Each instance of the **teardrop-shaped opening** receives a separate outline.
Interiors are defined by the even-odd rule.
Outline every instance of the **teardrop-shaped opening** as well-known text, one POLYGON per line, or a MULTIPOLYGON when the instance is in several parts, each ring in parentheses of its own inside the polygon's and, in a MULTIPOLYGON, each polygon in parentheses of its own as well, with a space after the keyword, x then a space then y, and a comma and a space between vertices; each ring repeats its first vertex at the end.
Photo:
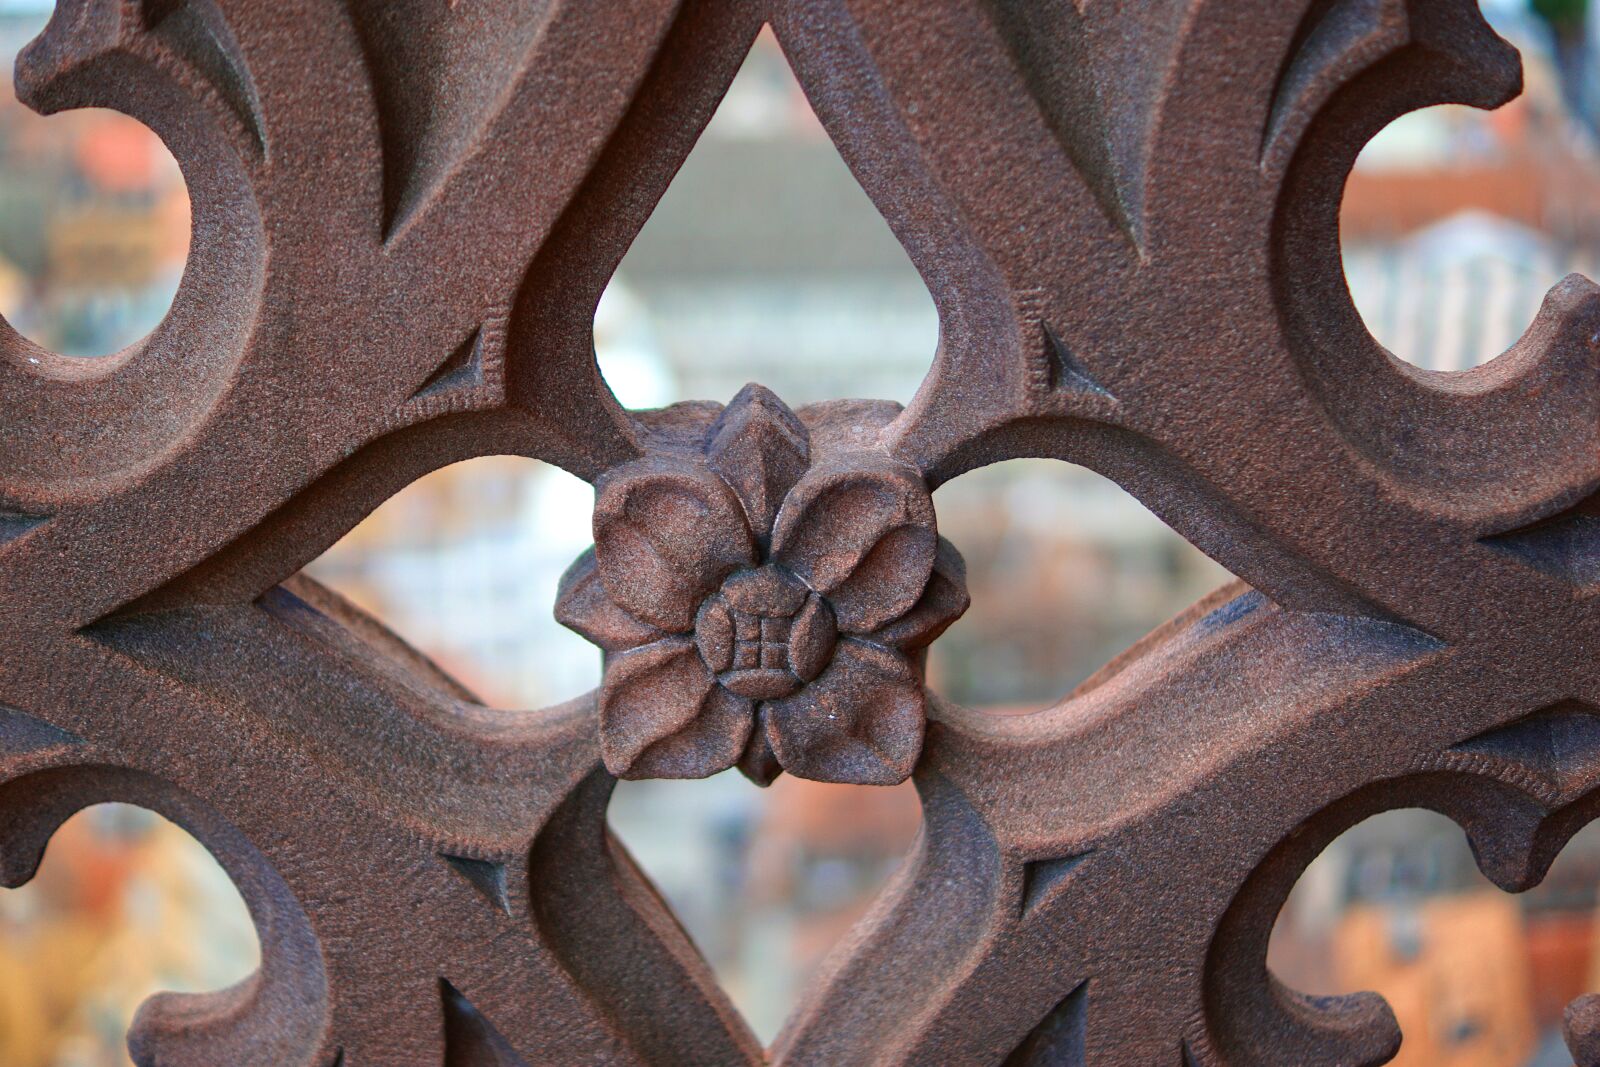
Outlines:
POLYGON ((227 874, 204 846, 175 824, 147 809, 109 802, 87 808, 66 821, 52 837, 36 876, 21 888, 0 892, 0 1062, 10 1067, 129 1064, 125 1038, 139 1005, 156 992, 198 993, 224 989, 250 976, 260 964, 260 945, 248 909, 227 874))
POLYGON ((699 781, 622 781, 617 784, 609 809, 609 825, 662 894, 734 1004, 762 1042, 770 1045, 801 993, 834 946, 865 913, 910 850, 921 823, 920 801, 910 781, 890 788, 819 783, 783 774, 766 790, 753 785, 734 770, 699 781))
POLYGON ((188 193, 177 163, 154 132, 131 117, 105 109, 75 109, 45 118, 19 102, 10 77, 17 51, 43 28, 54 5, 23 0, 0 10, 0 168, 6 179, 0 186, 0 313, 18 332, 50 352, 91 358, 115 353, 149 334, 170 310, 188 257, 191 225, 188 193))
POLYGON ((584 639, 556 622, 552 612, 561 575, 592 540, 593 487, 551 465, 520 457, 496 456, 463 461, 430 473, 397 493, 304 569, 306 573, 373 617, 492 707, 528 709, 559 703, 596 687, 600 676, 600 653, 584 639))
POLYGON ((1030 711, 1060 699, 1149 632, 1234 578, 1232 574, 1178 534, 1115 482, 1085 469, 1049 460, 1011 460, 974 471, 943 485, 935 495, 941 533, 958 547, 965 561, 971 606, 929 649, 928 680, 931 690, 970 707, 1009 712, 1030 711))
POLYGON ((619 266, 597 309, 594 342, 602 374, 623 405, 641 409, 689 399, 726 400, 748 381, 763 382, 792 406, 841 397, 872 397, 908 402, 930 366, 938 338, 938 317, 928 287, 822 127, 770 29, 762 30, 712 119, 619 266))

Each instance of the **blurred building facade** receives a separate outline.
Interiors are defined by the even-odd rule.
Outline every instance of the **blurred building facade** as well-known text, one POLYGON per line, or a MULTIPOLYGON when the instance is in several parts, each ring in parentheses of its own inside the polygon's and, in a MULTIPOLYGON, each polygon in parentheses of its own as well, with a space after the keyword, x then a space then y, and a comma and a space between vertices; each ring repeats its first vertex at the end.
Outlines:
MULTIPOLYGON (((6 84, 0 92, 0 165, 6 177, 0 184, 0 313, 24 335, 52 351, 84 358, 109 354, 141 338, 161 321, 178 287, 189 243, 189 202, 176 161, 144 126, 106 110, 75 111, 44 118, 21 105, 11 87, 9 58, 3 65, 6 84)), ((11 57, 42 25, 49 5, 14 3, 0 10, 0 55, 11 57)))

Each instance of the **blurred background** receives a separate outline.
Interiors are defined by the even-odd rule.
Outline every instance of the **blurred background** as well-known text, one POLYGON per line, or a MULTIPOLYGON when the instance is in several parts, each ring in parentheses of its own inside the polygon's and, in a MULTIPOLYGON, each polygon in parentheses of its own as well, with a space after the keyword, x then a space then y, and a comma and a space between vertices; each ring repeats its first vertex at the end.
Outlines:
MULTIPOLYGON (((729 399, 746 380, 763 381, 794 405, 848 395, 909 400, 934 356, 939 324, 926 287, 823 133, 773 40, 765 35, 601 301, 594 332, 602 371, 625 405, 648 408, 688 398, 729 399)), ((1400 358, 1438 371, 1472 367, 1503 351, 1528 325, 1548 287, 1572 270, 1600 278, 1600 0, 1496 0, 1484 10, 1525 55, 1527 93, 1497 113, 1438 107, 1395 122, 1366 149, 1347 188, 1342 224, 1350 289, 1371 330, 1400 358)), ((1579 835, 1540 890, 1512 898, 1478 875, 1460 830, 1440 816, 1405 810, 1370 819, 1339 839, 1307 872, 1278 920, 1270 962, 1283 980, 1314 994, 1376 988, 1389 996, 1407 1036, 1399 1064, 1474 1067, 1569 1064, 1554 1031, 1567 999, 1600 983, 1592 932, 1600 875, 1600 832, 1579 835)), ((959 702, 1015 714, 1050 704, 1139 636, 1230 578, 1109 481, 1062 463, 1013 461, 961 477, 937 493, 941 527, 967 558, 973 609, 934 646, 929 683, 959 702)), ((108 804, 83 813, 59 831, 33 884, 0 894, 0 1064, 16 1067, 124 1065, 121 1036, 138 1002, 155 989, 220 989, 256 965, 255 932, 227 877, 184 831, 145 811, 108 804)), ((914 790, 829 786, 783 778, 765 792, 728 773, 701 783, 622 783, 611 807, 612 826, 659 885, 757 1033, 770 1040, 806 979, 911 848, 921 818, 914 790)), ((496 456, 444 468, 398 494, 308 568, 439 661, 496 707, 535 708, 576 695, 597 684, 599 655, 550 617, 559 573, 589 542, 590 487, 534 460, 496 456)), ((44 119, 18 105, 8 84, 0 92, 0 313, 41 346, 86 359, 113 353, 149 332, 171 303, 188 249, 188 200, 176 164, 145 127, 108 111, 81 111, 44 119)), ((0 67, 44 24, 49 0, 0 0, 0 67)))

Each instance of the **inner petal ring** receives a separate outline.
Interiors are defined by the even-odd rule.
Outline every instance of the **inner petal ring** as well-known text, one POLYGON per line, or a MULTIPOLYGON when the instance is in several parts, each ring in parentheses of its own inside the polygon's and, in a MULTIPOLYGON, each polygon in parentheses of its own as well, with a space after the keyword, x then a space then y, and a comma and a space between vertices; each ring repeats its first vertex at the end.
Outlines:
POLYGON ((836 640, 836 624, 831 606, 796 577, 779 566, 771 564, 734 573, 701 607, 696 620, 695 639, 699 654, 724 688, 747 699, 768 700, 788 696, 818 675, 830 659, 836 640))

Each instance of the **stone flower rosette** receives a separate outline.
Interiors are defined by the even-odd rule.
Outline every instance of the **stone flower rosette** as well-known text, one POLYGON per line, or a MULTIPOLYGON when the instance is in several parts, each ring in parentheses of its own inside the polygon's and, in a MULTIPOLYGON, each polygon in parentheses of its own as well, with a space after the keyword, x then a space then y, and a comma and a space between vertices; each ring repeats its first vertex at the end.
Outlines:
POLYGON ((748 385, 706 430, 698 450, 656 453, 614 469, 598 480, 593 546, 563 576, 556 617, 607 653, 599 704, 602 755, 609 772, 620 778, 699 778, 736 765, 753 780, 767 785, 782 771, 821 781, 893 785, 909 776, 921 751, 926 713, 920 651, 962 613, 968 604, 960 555, 937 532, 931 497, 920 473, 845 433, 817 425, 829 408, 804 421, 765 388, 748 385))

